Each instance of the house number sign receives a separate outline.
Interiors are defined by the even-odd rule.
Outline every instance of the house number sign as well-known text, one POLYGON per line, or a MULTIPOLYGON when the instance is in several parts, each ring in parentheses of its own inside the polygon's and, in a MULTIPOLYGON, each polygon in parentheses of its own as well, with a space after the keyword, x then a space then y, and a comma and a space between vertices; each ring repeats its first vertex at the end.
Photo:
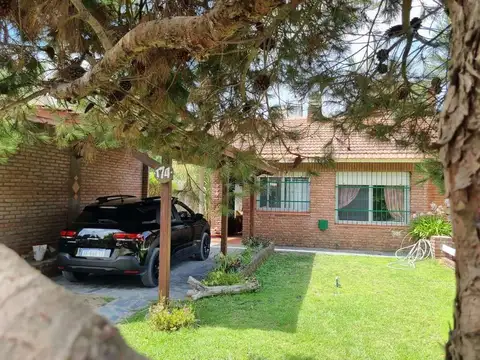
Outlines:
POLYGON ((155 170, 155 176, 159 181, 161 183, 166 183, 172 180, 173 178, 173 168, 170 166, 161 166, 155 170))

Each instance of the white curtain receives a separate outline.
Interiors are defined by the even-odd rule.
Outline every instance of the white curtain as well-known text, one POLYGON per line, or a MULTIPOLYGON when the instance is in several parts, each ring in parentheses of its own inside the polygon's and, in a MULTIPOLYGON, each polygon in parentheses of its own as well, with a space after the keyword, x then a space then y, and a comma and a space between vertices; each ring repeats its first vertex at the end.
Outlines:
POLYGON ((404 189, 400 187, 385 187, 384 190, 385 198, 385 202, 388 210, 391 216, 397 221, 405 221, 405 202, 404 189))
POLYGON ((358 194, 360 190, 360 187, 340 186, 338 189, 338 209, 341 209, 347 206, 355 199, 358 194))

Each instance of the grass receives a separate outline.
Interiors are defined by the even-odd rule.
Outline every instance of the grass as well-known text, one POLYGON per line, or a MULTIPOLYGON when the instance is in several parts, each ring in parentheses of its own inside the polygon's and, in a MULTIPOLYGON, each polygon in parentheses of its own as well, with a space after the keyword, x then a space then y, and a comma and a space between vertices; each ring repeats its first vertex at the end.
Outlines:
POLYGON ((262 288, 258 293, 204 299, 195 303, 200 325, 197 329, 184 329, 173 333, 153 332, 144 319, 145 312, 136 315, 120 327, 122 334, 132 346, 152 359, 172 360, 179 359, 235 359, 264 360, 268 359, 303 360, 326 359, 330 360, 375 359, 403 360, 416 359, 443 359, 443 347, 452 318, 452 306, 454 294, 454 272, 432 261, 419 263, 416 269, 406 270, 395 270, 387 266, 391 259, 369 257, 284 254, 275 254, 256 272, 262 288), (341 287, 337 294, 335 276, 340 276, 341 287))

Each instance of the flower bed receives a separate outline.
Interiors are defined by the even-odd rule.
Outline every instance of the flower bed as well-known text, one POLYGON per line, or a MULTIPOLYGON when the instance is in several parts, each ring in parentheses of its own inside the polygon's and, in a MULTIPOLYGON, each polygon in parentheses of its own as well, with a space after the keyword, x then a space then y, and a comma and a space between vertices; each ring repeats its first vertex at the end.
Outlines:
POLYGON ((246 238, 242 243, 247 247, 241 253, 224 255, 220 254, 216 256, 216 266, 206 277, 202 282, 190 276, 188 282, 192 288, 186 295, 194 300, 202 297, 251 291, 258 289, 259 285, 255 278, 251 277, 258 268, 274 251, 274 245, 272 242, 262 238, 246 238))

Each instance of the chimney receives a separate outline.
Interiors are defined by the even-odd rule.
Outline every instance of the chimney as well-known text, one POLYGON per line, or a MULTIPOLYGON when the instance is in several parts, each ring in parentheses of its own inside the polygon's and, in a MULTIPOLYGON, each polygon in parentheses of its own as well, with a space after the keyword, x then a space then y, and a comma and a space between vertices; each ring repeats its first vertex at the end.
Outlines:
POLYGON ((319 93, 314 94, 313 93, 309 99, 307 117, 307 122, 310 123, 323 118, 322 107, 322 96, 321 92, 317 92, 319 93))

